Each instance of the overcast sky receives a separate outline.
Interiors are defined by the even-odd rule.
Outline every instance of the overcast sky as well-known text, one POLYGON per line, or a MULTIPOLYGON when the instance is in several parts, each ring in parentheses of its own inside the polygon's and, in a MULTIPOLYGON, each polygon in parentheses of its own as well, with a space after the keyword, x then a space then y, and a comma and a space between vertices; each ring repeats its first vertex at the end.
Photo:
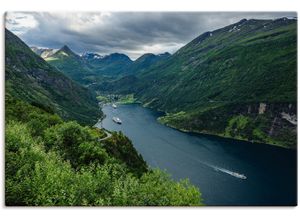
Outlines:
POLYGON ((159 53, 168 52, 173 53, 181 47, 202 33, 207 31, 211 31, 236 22, 244 18, 272 19, 282 17, 294 17, 297 13, 289 12, 265 12, 259 13, 239 12, 235 13, 231 12, 167 12, 107 12, 79 13, 73 12, 61 13, 12 12, 6 13, 6 27, 21 38, 27 45, 58 49, 64 45, 68 45, 71 49, 78 53, 88 52, 96 52, 103 55, 117 52, 127 54, 131 59, 135 59, 145 53, 159 53))

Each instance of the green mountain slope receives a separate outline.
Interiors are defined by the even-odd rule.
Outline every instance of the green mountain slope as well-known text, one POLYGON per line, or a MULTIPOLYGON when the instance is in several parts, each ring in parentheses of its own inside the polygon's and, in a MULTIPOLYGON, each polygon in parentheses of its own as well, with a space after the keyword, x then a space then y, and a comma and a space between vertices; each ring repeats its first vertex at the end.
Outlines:
POLYGON ((296 101, 296 28, 296 22, 293 20, 282 20, 273 21, 251 20, 248 21, 244 20, 236 24, 211 32, 206 33, 200 36, 182 48, 166 62, 154 69, 148 72, 141 77, 144 81, 149 80, 144 84, 148 91, 144 94, 147 99, 152 98, 149 94, 153 94, 153 98, 157 98, 154 93, 148 92, 150 89, 164 95, 156 101, 157 105, 162 106, 168 110, 176 109, 177 104, 173 102, 172 97, 175 97, 182 104, 196 103, 201 105, 201 102, 214 101, 228 102, 235 101, 296 101), (184 92, 188 95, 181 96, 184 92))
POLYGON ((129 57, 123 54, 117 53, 109 54, 111 55, 102 56, 96 53, 91 53, 87 52, 80 56, 74 53, 69 47, 65 46, 53 54, 49 54, 48 50, 50 51, 52 49, 45 50, 32 47, 33 51, 44 58, 48 63, 54 66, 71 78, 84 85, 93 85, 93 84, 119 78, 123 76, 132 75, 143 71, 152 66, 160 61, 164 60, 170 56, 169 52, 157 55, 151 54, 145 54, 133 62, 129 57))
POLYGON ((202 205, 201 195, 198 188, 190 184, 189 180, 174 181, 168 174, 157 169, 151 170, 128 138, 120 132, 112 132, 108 137, 108 132, 98 128, 80 125, 75 121, 64 121, 58 114, 67 119, 75 119, 84 123, 94 123, 97 118, 98 109, 94 96, 87 90, 78 85, 31 51, 21 40, 9 31, 5 30, 6 61, 5 74, 6 89, 5 94, 5 205, 10 206, 190 206, 202 205))
POLYGON ((103 57, 97 54, 93 53, 86 53, 80 56, 74 52, 67 46, 63 46, 62 48, 52 55, 45 57, 45 59, 47 62, 61 71, 72 79, 78 82, 83 85, 88 86, 94 83, 104 81, 110 78, 116 78, 123 75, 127 75, 124 71, 130 66, 132 62, 129 57, 123 54, 115 53, 108 55, 103 57))
POLYGON ((114 53, 105 56, 99 59, 96 59, 85 56, 84 57, 92 67, 94 72, 98 75, 111 76, 116 76, 129 74, 125 72, 132 63, 132 59, 131 61, 130 58, 124 54, 118 53, 114 53))
POLYGON ((151 53, 144 54, 133 62, 126 71, 127 72, 131 74, 135 74, 140 73, 147 70, 149 68, 166 59, 172 55, 170 54, 166 52, 166 53, 156 55, 151 53))
POLYGON ((92 71, 92 67, 83 59, 69 48, 69 47, 65 45, 55 53, 52 55, 45 58, 46 61, 53 66, 54 66, 61 71, 66 75, 72 79, 80 83, 81 83, 85 82, 85 78, 87 78, 92 75, 94 75, 94 72, 92 71))
POLYGON ((129 65, 126 68, 122 69, 122 75, 124 76, 114 77, 109 77, 111 78, 105 77, 99 78, 93 81, 95 82, 89 85, 92 90, 101 91, 117 91, 120 93, 124 92, 125 93, 132 93, 134 92, 136 88, 129 86, 136 82, 137 79, 135 75, 137 74, 141 74, 142 72, 146 71, 150 68, 152 68, 156 65, 159 65, 159 63, 164 61, 172 55, 170 54, 166 52, 166 53, 156 55, 151 53, 144 54, 129 65))
POLYGON ((9 31, 5 29, 5 67, 6 89, 6 93, 14 97, 51 110, 56 112, 65 119, 75 119, 83 123, 91 124, 96 122, 100 114, 95 97, 91 92, 77 84, 65 76, 55 68, 46 63, 43 59, 31 51, 29 47, 16 36, 9 31))
POLYGON ((160 119, 165 124, 185 130, 217 135, 292 147, 296 147, 296 128, 295 121, 296 109, 297 49, 297 20, 283 18, 275 20, 245 20, 211 32, 204 33, 186 45, 165 61, 141 73, 136 74, 136 79, 129 85, 121 85, 117 89, 112 85, 108 84, 104 87, 108 92, 117 91, 132 93, 143 103, 149 107, 165 111, 168 115, 160 119))

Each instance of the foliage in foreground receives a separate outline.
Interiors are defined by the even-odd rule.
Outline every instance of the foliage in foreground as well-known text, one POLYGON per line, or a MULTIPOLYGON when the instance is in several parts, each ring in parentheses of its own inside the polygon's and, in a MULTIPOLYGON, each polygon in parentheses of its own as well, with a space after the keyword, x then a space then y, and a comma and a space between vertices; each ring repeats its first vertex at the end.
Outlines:
POLYGON ((147 166, 141 156, 137 153, 128 139, 120 133, 115 133, 106 141, 98 141, 104 135, 102 130, 81 126, 75 122, 64 122, 57 116, 21 101, 12 101, 9 97, 6 101, 6 127, 5 168, 5 197, 6 205, 55 206, 83 205, 94 206, 100 205, 161 206, 201 205, 201 199, 199 190, 193 186, 186 180, 175 182, 166 173, 159 170, 148 170, 147 166))

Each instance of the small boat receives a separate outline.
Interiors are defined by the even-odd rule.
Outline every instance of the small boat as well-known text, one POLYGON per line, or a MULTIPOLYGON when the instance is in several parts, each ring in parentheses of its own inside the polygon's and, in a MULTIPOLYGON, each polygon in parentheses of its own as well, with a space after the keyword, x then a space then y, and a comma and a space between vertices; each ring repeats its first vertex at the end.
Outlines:
POLYGON ((112 107, 116 109, 117 107, 117 105, 116 104, 112 104, 112 107))
POLYGON ((113 117, 112 119, 115 123, 120 124, 122 124, 122 120, 121 122, 120 118, 116 117, 113 117))
POLYGON ((216 171, 220 171, 224 173, 228 174, 237 178, 243 179, 247 179, 247 177, 243 174, 242 174, 235 172, 222 168, 217 167, 213 167, 216 171))

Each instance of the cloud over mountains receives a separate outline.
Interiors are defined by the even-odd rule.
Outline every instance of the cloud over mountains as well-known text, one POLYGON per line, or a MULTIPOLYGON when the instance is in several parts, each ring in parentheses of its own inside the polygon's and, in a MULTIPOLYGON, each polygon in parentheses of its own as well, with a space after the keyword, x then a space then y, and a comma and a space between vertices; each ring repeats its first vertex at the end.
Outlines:
POLYGON ((97 52, 101 54, 107 54, 115 52, 125 53, 134 59, 145 53, 161 53, 167 51, 172 53, 191 40, 206 31, 210 31, 230 24, 238 21, 244 18, 272 19, 286 16, 291 17, 297 16, 294 12, 257 12, 253 13, 249 12, 77 12, 68 12, 64 13, 60 12, 10 12, 6 14, 6 27, 17 35, 29 45, 53 48, 59 48, 63 45, 68 44, 75 52, 80 53, 87 51, 97 52))

